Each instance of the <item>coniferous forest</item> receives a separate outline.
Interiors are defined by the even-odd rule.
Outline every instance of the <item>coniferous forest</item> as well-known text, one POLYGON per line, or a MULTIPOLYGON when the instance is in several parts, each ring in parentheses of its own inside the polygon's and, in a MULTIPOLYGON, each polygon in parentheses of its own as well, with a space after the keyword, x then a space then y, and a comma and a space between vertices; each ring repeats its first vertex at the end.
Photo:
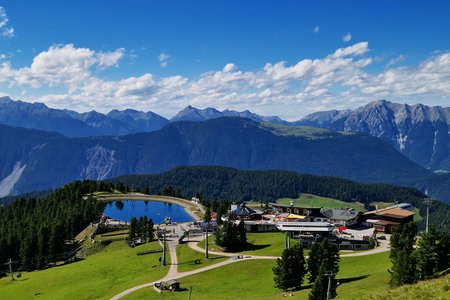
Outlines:
MULTIPOLYGON (((300 193, 305 193, 342 200, 348 202, 359 201, 368 207, 370 202, 405 202, 410 203, 419 209, 421 217, 426 215, 426 207, 423 203, 425 195, 414 188, 400 187, 384 184, 363 184, 340 178, 334 177, 310 175, 288 171, 243 171, 231 168, 215 166, 214 167, 199 166, 195 167, 178 167, 164 173, 152 175, 136 175, 119 177, 113 180, 114 183, 120 182, 126 185, 133 185, 141 190, 146 190, 153 194, 162 194, 174 196, 182 196, 189 199, 199 194, 205 204, 214 201, 226 201, 237 202, 253 200, 263 202, 272 202, 282 197, 297 198, 300 193)), ((438 201, 434 201, 430 208, 430 222, 436 224, 439 230, 450 231, 450 206, 438 201)), ((425 225, 425 218, 417 223, 421 231, 425 225)))
POLYGON ((109 184, 86 180, 72 183, 52 192, 47 196, 39 200, 34 198, 26 199, 22 198, 13 201, 4 207, 0 207, 0 262, 4 262, 10 258, 16 261, 21 269, 28 270, 44 268, 55 262, 69 259, 76 248, 76 243, 67 242, 72 239, 92 221, 98 219, 104 208, 104 204, 91 196, 85 196, 95 191, 109 189, 109 184))

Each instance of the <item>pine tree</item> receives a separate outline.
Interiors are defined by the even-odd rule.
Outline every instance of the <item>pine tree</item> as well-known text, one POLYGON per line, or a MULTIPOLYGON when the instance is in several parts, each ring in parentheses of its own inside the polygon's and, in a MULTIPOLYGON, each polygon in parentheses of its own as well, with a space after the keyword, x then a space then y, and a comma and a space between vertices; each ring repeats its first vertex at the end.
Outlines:
POLYGON ((246 246, 247 240, 245 225, 245 222, 241 220, 238 225, 237 228, 238 238, 239 246, 242 248, 245 244, 246 246))
POLYGON ((417 260, 417 272, 418 278, 422 280, 427 279, 433 277, 437 273, 438 269, 438 264, 437 241, 437 236, 436 231, 434 226, 430 226, 428 233, 424 233, 421 237, 418 242, 417 248, 415 252, 415 256, 417 260))
POLYGON ((322 248, 320 243, 313 243, 310 250, 309 255, 307 262, 308 269, 309 273, 308 277, 309 283, 313 283, 316 279, 319 273, 319 271, 323 255, 323 253, 322 248))
POLYGON ((327 272, 325 264, 321 264, 316 280, 315 280, 308 298, 310 300, 323 300, 327 299, 328 278, 323 275, 327 272))
POLYGON ((392 287, 399 286, 403 284, 410 284, 417 281, 416 268, 416 261, 414 253, 414 241, 417 230, 415 223, 411 222, 399 227, 393 230, 390 241, 391 245, 391 251, 390 256, 392 263, 392 268, 388 271, 391 275, 390 284, 392 287))
POLYGON ((154 223, 152 219, 150 218, 148 221, 147 229, 149 240, 150 241, 152 241, 154 237, 154 223))
POLYGON ((138 222, 136 218, 137 217, 132 217, 130 221, 129 237, 128 240, 130 244, 133 244, 137 233, 137 227, 138 222))
POLYGON ((282 289, 284 292, 291 288, 299 289, 302 285, 304 276, 306 272, 305 265, 305 260, 303 252, 303 248, 297 244, 292 247, 284 250, 282 253, 282 259, 278 258, 276 266, 273 268, 275 287, 282 289))

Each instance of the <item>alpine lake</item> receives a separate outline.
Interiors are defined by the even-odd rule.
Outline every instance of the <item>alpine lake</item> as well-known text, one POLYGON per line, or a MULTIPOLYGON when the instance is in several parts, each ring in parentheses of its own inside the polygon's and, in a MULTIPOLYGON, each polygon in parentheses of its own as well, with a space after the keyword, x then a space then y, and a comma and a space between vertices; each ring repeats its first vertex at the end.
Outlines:
POLYGON ((108 202, 105 207, 104 214, 113 219, 129 222, 133 216, 138 219, 142 216, 146 216, 150 219, 151 218, 156 225, 164 221, 166 217, 170 217, 173 222, 190 222, 195 220, 186 211, 183 206, 177 204, 155 201, 133 200, 124 200, 122 201, 116 201, 108 202))

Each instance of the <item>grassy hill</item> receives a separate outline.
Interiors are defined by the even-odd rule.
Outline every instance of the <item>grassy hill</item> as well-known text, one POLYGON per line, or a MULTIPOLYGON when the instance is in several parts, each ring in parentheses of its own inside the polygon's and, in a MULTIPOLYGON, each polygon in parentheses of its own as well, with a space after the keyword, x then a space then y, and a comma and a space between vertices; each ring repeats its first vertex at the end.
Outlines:
POLYGON ((302 193, 299 198, 295 199, 289 198, 282 198, 276 201, 281 204, 289 205, 292 200, 296 206, 313 207, 336 208, 352 208, 358 211, 366 211, 363 204, 359 202, 346 202, 339 200, 331 198, 323 197, 315 195, 302 193))
POLYGON ((160 267, 158 259, 162 253, 157 253, 139 256, 135 253, 141 251, 161 248, 157 242, 152 242, 136 248, 130 248, 123 240, 112 243, 99 252, 82 261, 62 266, 39 271, 22 273, 22 277, 14 282, 10 282, 10 277, 0 278, 0 294, 2 299, 28 300, 37 297, 41 299, 106 299, 130 287, 161 278, 166 274, 169 267, 160 267))
POLYGON ((445 300, 450 299, 450 275, 433 280, 425 281, 412 285, 408 285, 398 288, 369 295, 362 297, 362 300, 445 300))

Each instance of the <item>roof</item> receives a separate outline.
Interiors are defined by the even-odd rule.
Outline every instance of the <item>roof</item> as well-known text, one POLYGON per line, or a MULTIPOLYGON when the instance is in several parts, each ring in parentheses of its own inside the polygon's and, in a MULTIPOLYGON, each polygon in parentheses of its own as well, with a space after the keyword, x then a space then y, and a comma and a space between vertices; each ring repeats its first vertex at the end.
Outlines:
POLYGON ((366 222, 378 225, 384 225, 382 226, 389 225, 398 225, 401 223, 389 221, 383 220, 379 220, 369 219, 367 220, 366 221, 366 222))
POLYGON ((238 216, 248 216, 253 214, 257 214, 258 213, 254 210, 246 206, 244 202, 238 206, 234 211, 233 209, 233 214, 237 215, 238 216))
POLYGON ((177 280, 173 279, 171 280, 170 280, 166 282, 168 285, 179 284, 179 282, 177 280))
POLYGON ((354 210, 348 209, 321 209, 321 213, 326 217, 330 219, 337 220, 342 220, 347 221, 351 220, 355 218, 359 215, 359 212, 354 210))
POLYGON ((414 206, 412 204, 408 203, 402 203, 398 204, 391 206, 387 207, 390 208, 396 208, 396 207, 411 211, 414 210, 414 206))
POLYGON ((394 207, 392 208, 386 208, 373 211, 366 212, 364 215, 370 215, 374 214, 376 215, 389 217, 400 218, 406 218, 411 216, 415 213, 398 207, 394 207))
POLYGON ((291 214, 288 214, 287 218, 292 219, 304 219, 307 217, 305 216, 300 215, 289 213, 291 214))

